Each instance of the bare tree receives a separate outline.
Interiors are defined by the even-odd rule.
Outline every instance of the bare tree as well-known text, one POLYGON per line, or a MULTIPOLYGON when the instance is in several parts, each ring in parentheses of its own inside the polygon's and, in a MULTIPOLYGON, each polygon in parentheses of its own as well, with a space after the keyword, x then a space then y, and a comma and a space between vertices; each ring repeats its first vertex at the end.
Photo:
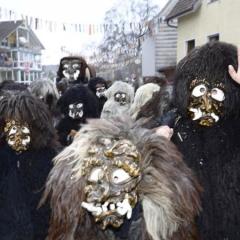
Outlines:
POLYGON ((141 45, 140 38, 141 37, 150 31, 149 21, 159 12, 159 7, 153 4, 151 0, 120 0, 117 4, 112 7, 105 15, 104 28, 105 32, 104 35, 103 40, 100 46, 101 52, 106 53, 116 51, 116 49, 122 48, 122 52, 134 46, 135 46, 138 53, 141 49, 141 45))

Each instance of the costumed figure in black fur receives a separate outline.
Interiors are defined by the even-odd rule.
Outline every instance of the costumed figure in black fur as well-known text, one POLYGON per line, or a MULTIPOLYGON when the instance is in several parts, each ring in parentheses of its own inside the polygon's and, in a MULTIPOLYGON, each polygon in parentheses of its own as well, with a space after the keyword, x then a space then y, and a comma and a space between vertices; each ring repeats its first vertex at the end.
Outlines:
POLYGON ((64 117, 61 119, 56 127, 58 134, 60 143, 64 146, 70 145, 77 131, 80 129, 81 125, 86 123, 88 118, 99 118, 100 114, 98 108, 98 103, 95 95, 91 92, 89 88, 81 84, 76 84, 76 85, 69 87, 59 99, 57 105, 60 109, 64 117))
POLYGON ((62 116, 61 112, 59 108, 57 108, 57 102, 60 96, 57 88, 55 83, 52 80, 48 79, 37 79, 32 82, 31 83, 28 88, 31 93, 32 93, 42 100, 46 103, 49 109, 53 116, 53 122, 54 126, 56 126, 62 117, 62 116))
POLYGON ((76 84, 87 84, 89 79, 96 76, 96 73, 92 65, 88 65, 86 61, 83 57, 79 56, 66 56, 68 57, 64 57, 60 60, 59 69, 58 67, 57 77, 56 82, 57 80, 57 86, 60 92, 60 96, 69 86, 76 84))
POLYGON ((103 106, 107 100, 106 95, 106 90, 108 89, 108 85, 106 80, 100 77, 94 77, 96 78, 91 78, 88 83, 88 87, 96 96, 98 100, 99 104, 99 111, 101 114, 103 107, 103 106))
POLYGON ((1 133, 0 144, 0 157, 1 155, 0 167, 0 240, 44 240, 47 234, 50 218, 50 207, 48 203, 40 208, 37 207, 44 189, 44 185, 48 175, 52 167, 52 160, 62 148, 57 141, 57 136, 53 126, 50 113, 45 104, 39 99, 27 91, 17 92, 19 91, 9 91, 2 94, 0 98, 0 129, 1 133))
POLYGON ((235 240, 240 239, 240 132, 240 117, 239 113, 240 103, 240 85, 232 79, 228 71, 228 66, 232 65, 231 70, 233 76, 236 68, 238 68, 237 47, 231 44, 220 42, 214 42, 197 47, 178 63, 174 78, 174 89, 173 91, 174 103, 177 108, 175 119, 174 132, 172 139, 177 145, 179 149, 183 154, 185 162, 195 171, 204 190, 202 200, 202 206, 203 210, 198 221, 198 226, 200 234, 201 240, 235 240))
POLYGON ((110 120, 102 119, 92 119, 79 130, 71 145, 65 148, 54 160, 54 167, 49 175, 41 204, 49 197, 51 200, 52 216, 47 240, 122 240, 199 240, 193 217, 201 210, 200 203, 201 188, 195 175, 183 162, 182 156, 173 143, 149 130, 141 127, 142 122, 136 122, 128 116, 119 116, 110 120))

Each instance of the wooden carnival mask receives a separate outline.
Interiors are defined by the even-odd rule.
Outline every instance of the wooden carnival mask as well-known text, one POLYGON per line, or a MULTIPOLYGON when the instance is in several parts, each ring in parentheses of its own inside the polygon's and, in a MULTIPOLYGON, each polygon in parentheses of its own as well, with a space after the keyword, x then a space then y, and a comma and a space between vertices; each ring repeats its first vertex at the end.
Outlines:
POLYGON ((91 147, 88 152, 88 157, 84 159, 83 171, 83 175, 86 179, 87 185, 84 190, 86 199, 82 204, 82 207, 92 213, 96 222, 100 222, 103 230, 109 225, 116 228, 123 224, 124 218, 131 219, 132 211, 138 201, 137 190, 136 192, 137 186, 141 178, 140 167, 139 168, 140 155, 136 147, 129 140, 114 140, 106 138, 100 140, 97 144, 91 147))
POLYGON ((14 150, 18 152, 24 151, 28 149, 30 144, 30 132, 29 127, 27 123, 20 123, 19 121, 15 120, 7 120, 6 123, 4 130, 6 137, 7 144, 14 150))
POLYGON ((188 109, 189 114, 193 121, 203 126, 211 126, 219 120, 222 115, 223 109, 223 104, 225 97, 224 92, 224 88, 222 84, 216 83, 211 86, 205 79, 200 80, 196 79, 190 83, 190 87, 191 93, 188 109))

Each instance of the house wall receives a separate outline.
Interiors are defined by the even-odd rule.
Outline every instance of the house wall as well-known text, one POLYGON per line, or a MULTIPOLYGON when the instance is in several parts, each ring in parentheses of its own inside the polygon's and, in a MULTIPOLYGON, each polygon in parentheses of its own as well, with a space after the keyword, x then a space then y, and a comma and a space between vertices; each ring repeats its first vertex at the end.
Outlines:
POLYGON ((238 45, 240 44, 240 16, 239 18, 240 10, 240 0, 219 0, 208 4, 208 0, 202 0, 202 4, 197 11, 188 15, 178 18, 178 30, 177 53, 177 62, 181 60, 186 54, 186 41, 190 40, 195 39, 195 46, 199 46, 206 43, 208 40, 208 36, 219 33, 219 40, 238 45))
MULTIPOLYGON (((156 65, 156 72, 160 70, 167 69, 170 67, 172 67, 176 66, 176 61, 177 41, 177 28, 169 27, 166 23, 162 23, 159 27, 159 32, 155 35, 156 41, 155 55, 156 61, 155 59, 156 65)), ((171 23, 172 25, 177 26, 177 21, 175 18, 171 23)))

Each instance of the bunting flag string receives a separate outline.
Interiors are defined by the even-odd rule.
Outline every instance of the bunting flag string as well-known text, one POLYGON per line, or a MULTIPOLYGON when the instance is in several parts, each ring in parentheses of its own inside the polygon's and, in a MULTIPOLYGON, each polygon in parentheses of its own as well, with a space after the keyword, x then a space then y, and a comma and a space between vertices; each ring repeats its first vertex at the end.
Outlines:
MULTIPOLYGON (((6 9, 0 6, 0 21, 13 21, 22 20, 25 26, 29 26, 33 29, 37 31, 38 30, 47 30, 51 32, 58 31, 66 31, 77 32, 90 35, 100 34, 104 34, 106 32, 115 31, 119 32, 119 31, 123 25, 119 26, 118 24, 108 25, 110 24, 94 24, 88 23, 90 24, 80 23, 73 23, 59 22, 51 20, 42 19, 35 17, 15 12, 16 11, 6 9), (21 16, 21 20, 19 17, 17 16, 21 16)), ((134 28, 138 29, 142 26, 147 26, 149 30, 149 33, 151 36, 156 34, 163 26, 163 18, 157 18, 150 21, 140 22, 135 22, 125 23, 124 29, 130 28, 134 28)))

